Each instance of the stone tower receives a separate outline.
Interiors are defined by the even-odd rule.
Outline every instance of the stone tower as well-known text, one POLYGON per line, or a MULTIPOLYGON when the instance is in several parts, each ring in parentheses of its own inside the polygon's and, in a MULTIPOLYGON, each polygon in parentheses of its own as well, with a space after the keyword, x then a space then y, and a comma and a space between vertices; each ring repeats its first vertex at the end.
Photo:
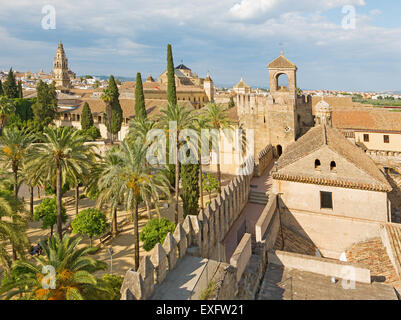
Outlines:
POLYGON ((60 86, 68 88, 72 87, 71 86, 70 79, 68 71, 68 60, 66 57, 65 52, 63 46, 63 45, 60 41, 57 51, 56 56, 54 59, 54 80, 56 84, 56 87, 60 87, 60 86))
POLYGON ((254 146, 255 153, 259 152, 270 143, 275 147, 276 153, 278 155, 285 151, 286 147, 293 142, 309 128, 314 126, 313 121, 310 96, 306 97, 297 94, 297 67, 285 57, 281 50, 281 55, 267 65, 269 76, 269 85, 270 89, 268 93, 257 93, 248 86, 245 91, 240 88, 245 86, 241 82, 232 89, 237 95, 238 114, 241 124, 246 128, 253 129, 255 133, 254 136, 255 141, 254 146), (288 86, 279 87, 279 77, 285 75, 288 79, 288 86))
POLYGON ((208 73, 206 78, 204 80, 204 89, 207 96, 208 96, 209 102, 213 103, 214 101, 215 91, 215 87, 213 81, 208 73))
POLYGON ((315 125, 323 125, 323 124, 330 127, 332 126, 332 109, 330 105, 322 99, 321 101, 316 104, 315 109, 316 110, 315 115, 315 125))

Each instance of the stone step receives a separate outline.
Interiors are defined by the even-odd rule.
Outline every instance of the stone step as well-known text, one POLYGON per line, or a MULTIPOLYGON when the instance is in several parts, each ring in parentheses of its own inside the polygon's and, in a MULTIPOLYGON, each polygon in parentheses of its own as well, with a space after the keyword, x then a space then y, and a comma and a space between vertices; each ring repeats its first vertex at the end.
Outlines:
POLYGON ((267 201, 259 200, 249 199, 249 203, 264 205, 267 205, 268 201, 266 200, 267 201))

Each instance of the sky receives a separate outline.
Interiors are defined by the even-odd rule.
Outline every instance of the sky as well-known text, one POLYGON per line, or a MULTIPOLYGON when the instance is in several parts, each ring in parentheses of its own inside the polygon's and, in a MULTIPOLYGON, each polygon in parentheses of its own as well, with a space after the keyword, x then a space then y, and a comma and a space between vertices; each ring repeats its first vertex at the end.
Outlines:
POLYGON ((133 77, 140 71, 145 79, 150 74, 156 78, 166 69, 166 45, 172 43, 175 66, 182 62, 204 78, 208 71, 216 84, 222 86, 233 86, 242 77, 250 86, 268 88, 267 64, 280 55, 280 49, 298 67, 297 80, 298 87, 306 89, 357 90, 401 90, 401 1, 391 0, 374 1, 370 0, 148 0, 67 0, 0 0, 0 69, 14 69, 20 71, 51 71, 58 42, 62 40, 69 62, 70 69, 79 75, 109 75, 133 77), (53 6, 56 19, 50 20, 46 5, 53 6), (55 29, 46 28, 54 20, 55 29))

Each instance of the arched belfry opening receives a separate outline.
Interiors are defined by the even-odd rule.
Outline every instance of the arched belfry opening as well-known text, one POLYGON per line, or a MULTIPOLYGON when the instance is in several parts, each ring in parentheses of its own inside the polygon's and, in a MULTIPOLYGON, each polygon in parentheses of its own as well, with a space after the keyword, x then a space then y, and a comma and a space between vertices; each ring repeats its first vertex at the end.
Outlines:
POLYGON ((269 75, 269 83, 270 93, 273 94, 282 92, 284 86, 288 89, 283 92, 287 92, 292 95, 296 96, 297 83, 296 78, 297 67, 289 60, 284 56, 283 52, 280 53, 282 54, 268 65, 269 75))
POLYGON ((275 80, 276 82, 277 91, 282 92, 288 92, 289 88, 289 78, 287 74, 285 73, 278 73, 276 76, 275 80))

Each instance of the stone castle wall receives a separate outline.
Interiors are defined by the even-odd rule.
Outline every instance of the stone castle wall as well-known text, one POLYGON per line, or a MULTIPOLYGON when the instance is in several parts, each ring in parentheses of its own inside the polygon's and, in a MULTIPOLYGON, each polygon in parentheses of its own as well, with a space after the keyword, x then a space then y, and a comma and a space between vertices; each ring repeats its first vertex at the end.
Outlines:
POLYGON ((239 216, 242 210, 247 203, 250 190, 250 182, 251 176, 240 176, 231 181, 222 191, 198 216, 187 216, 182 224, 178 224, 173 234, 169 233, 166 237, 163 246, 159 242, 152 250, 150 256, 144 256, 141 261, 138 271, 131 269, 127 272, 121 290, 123 300, 144 300, 150 298, 159 284, 163 283, 169 271, 173 270, 186 253, 220 261, 225 261, 224 252, 222 249, 221 243, 233 224, 239 216))

